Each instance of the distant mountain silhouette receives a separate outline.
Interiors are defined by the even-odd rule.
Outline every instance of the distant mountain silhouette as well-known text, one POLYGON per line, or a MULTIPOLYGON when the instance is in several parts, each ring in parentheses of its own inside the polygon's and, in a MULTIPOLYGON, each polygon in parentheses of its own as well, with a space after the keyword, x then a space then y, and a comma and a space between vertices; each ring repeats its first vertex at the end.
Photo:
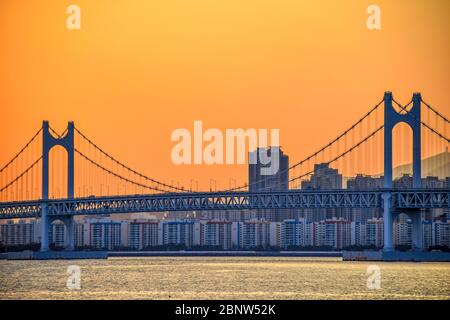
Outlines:
MULTIPOLYGON (((433 176, 437 177, 440 179, 450 176, 450 154, 447 148, 445 151, 441 153, 422 160, 422 177, 433 176)), ((393 168, 393 174, 394 178, 398 178, 404 174, 408 174, 412 175, 412 163, 406 164, 393 168)))

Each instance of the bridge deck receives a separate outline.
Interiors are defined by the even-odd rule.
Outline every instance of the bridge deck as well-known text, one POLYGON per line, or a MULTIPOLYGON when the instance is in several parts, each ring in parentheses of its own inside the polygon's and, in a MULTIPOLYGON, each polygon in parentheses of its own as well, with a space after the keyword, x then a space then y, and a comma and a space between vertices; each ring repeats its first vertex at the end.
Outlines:
POLYGON ((391 195, 391 208, 399 209, 450 208, 450 188, 443 189, 376 190, 370 191, 340 190, 326 190, 314 191, 296 190, 255 193, 245 192, 191 193, 167 193, 148 195, 136 195, 109 197, 96 197, 69 199, 58 199, 0 203, 0 219, 40 217, 41 209, 46 208, 49 216, 87 215, 144 212, 185 211, 226 210, 268 209, 321 208, 383 208, 382 194, 387 193, 391 195))

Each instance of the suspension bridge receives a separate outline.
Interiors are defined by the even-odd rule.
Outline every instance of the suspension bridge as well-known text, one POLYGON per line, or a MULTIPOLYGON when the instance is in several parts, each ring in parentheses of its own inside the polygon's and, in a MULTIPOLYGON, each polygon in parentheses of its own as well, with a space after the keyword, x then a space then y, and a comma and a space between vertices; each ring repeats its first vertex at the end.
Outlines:
POLYGON ((257 210, 335 208, 380 208, 383 212, 384 226, 384 251, 393 251, 393 220, 402 212, 409 215, 413 223, 413 246, 418 249, 422 248, 421 212, 426 209, 450 208, 450 185, 422 186, 422 177, 433 175, 450 182, 449 164, 443 160, 425 161, 449 150, 449 119, 423 100, 420 93, 414 93, 411 101, 406 106, 395 100, 391 92, 386 92, 381 100, 351 126, 314 153, 284 169, 288 175, 288 187, 272 184, 258 188, 258 192, 251 192, 248 183, 221 190, 200 191, 161 181, 132 168, 107 152, 70 121, 64 133, 58 133, 45 120, 42 126, 16 155, 0 169, 0 219, 35 218, 41 220, 41 251, 49 251, 48 236, 49 225, 56 220, 62 221, 67 228, 68 250, 74 249, 74 216, 143 212, 222 210, 257 210), (342 175, 346 183, 356 176, 364 175, 382 183, 356 188, 349 188, 345 185, 336 185, 328 181, 327 188, 314 186, 318 173, 319 164, 324 164, 342 175), (411 155, 412 184, 396 186, 394 182, 398 176, 393 165, 407 163, 411 155), (303 188, 308 184, 313 188, 303 188), (412 143, 408 142, 411 135, 412 143))

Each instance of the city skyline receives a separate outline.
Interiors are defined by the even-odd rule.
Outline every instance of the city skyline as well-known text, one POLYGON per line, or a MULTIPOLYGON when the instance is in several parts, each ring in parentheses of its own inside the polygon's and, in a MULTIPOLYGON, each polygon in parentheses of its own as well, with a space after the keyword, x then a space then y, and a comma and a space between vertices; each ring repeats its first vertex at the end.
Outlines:
MULTIPOLYGON (((366 248, 379 251, 383 246, 384 223, 382 217, 372 217, 364 221, 355 221, 336 216, 316 221, 310 221, 305 218, 288 219, 278 222, 272 222, 264 219, 250 218, 239 221, 216 218, 212 219, 199 218, 133 219, 124 220, 105 217, 87 217, 77 220, 75 227, 75 249, 80 250, 137 251, 156 250, 178 250, 182 249, 193 250, 262 250, 303 249, 314 248, 321 250, 348 250, 366 248)), ((40 221, 22 220, 0 224, 0 246, 7 250, 36 246, 40 244, 40 221)), ((430 219, 422 220, 424 249, 429 249, 433 247, 450 247, 450 221, 445 216, 448 212, 430 219)), ((394 242, 396 246, 413 247, 412 220, 404 213, 394 223, 394 242)), ((54 221, 49 230, 49 244, 55 249, 63 249, 67 244, 67 231, 62 221, 54 221)))

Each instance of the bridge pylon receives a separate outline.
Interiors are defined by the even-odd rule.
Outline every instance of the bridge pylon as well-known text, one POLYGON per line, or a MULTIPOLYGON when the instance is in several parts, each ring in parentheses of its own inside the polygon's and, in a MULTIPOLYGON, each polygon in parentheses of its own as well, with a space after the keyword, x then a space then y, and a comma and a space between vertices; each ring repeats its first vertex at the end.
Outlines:
POLYGON ((392 199, 389 190, 393 188, 393 174, 392 151, 392 131, 397 124, 402 122, 408 124, 412 130, 413 146, 413 188, 421 188, 421 105, 422 101, 420 93, 414 93, 412 99, 413 106, 409 111, 405 109, 405 113, 399 113, 393 107, 393 97, 391 92, 385 92, 384 97, 384 187, 386 191, 383 195, 384 251, 394 251, 393 240, 393 225, 396 217, 401 213, 407 213, 412 220, 413 224, 413 248, 419 250, 423 249, 422 238, 422 228, 421 213, 420 209, 404 211, 401 212, 392 210, 391 203, 392 199))
POLYGON ((49 155, 52 148, 56 146, 62 146, 67 152, 67 198, 72 199, 74 196, 74 122, 68 122, 66 133, 60 137, 55 137, 50 131, 49 125, 48 121, 43 121, 42 132, 43 141, 42 158, 42 193, 41 216, 41 251, 49 251, 49 245, 48 241, 49 235, 49 228, 52 222, 56 220, 60 220, 65 224, 67 232, 67 250, 74 250, 74 225, 72 216, 61 218, 55 217, 49 218, 47 214, 47 204, 46 202, 49 198, 49 155))

